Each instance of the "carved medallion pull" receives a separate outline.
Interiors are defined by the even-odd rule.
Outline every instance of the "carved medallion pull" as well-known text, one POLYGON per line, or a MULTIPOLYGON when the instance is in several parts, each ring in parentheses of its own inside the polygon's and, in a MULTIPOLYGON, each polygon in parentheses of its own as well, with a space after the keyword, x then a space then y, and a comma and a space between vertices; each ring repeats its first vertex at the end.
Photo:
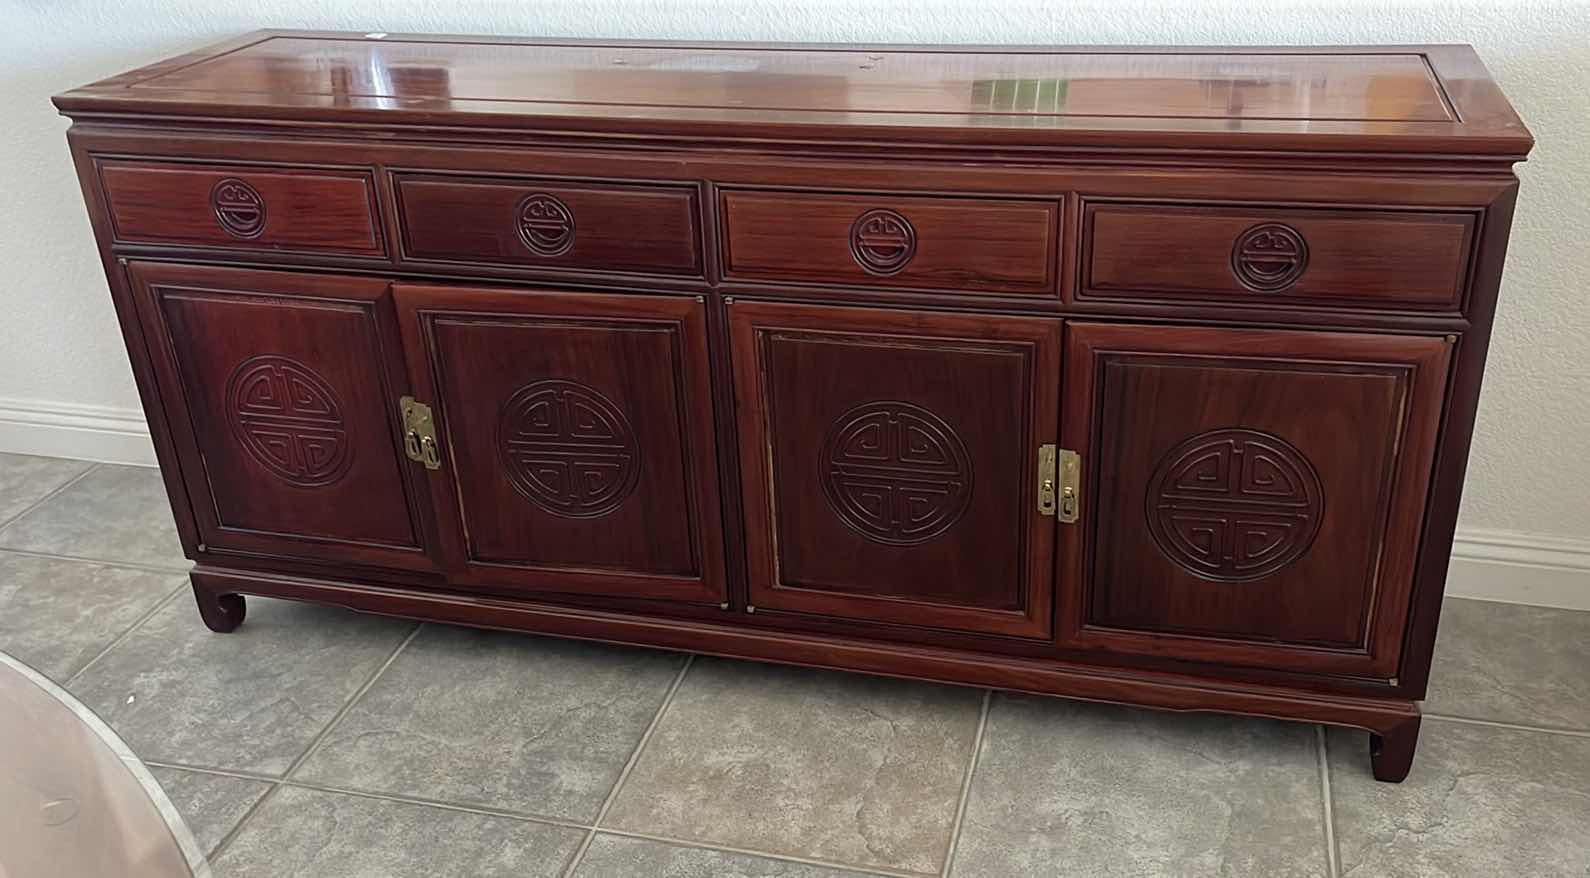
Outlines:
POLYGON ((265 228, 266 212, 265 201, 256 189, 243 180, 235 178, 225 178, 216 183, 211 192, 211 203, 214 214, 221 228, 231 235, 243 239, 251 239, 261 234, 265 228))
POLYGON ((874 209, 863 213, 852 225, 850 239, 852 255, 859 266, 869 273, 882 276, 893 275, 903 270, 915 254, 917 241, 914 227, 901 213, 887 209, 874 209))
POLYGON ((548 194, 537 193, 528 196, 520 201, 517 212, 517 226, 522 243, 535 254, 546 257, 558 256, 568 251, 574 243, 575 227, 573 214, 563 202, 548 194))
POLYGON ((1232 252, 1232 270, 1238 281, 1249 288, 1259 292, 1278 292, 1291 286, 1300 278, 1307 266, 1308 254, 1306 242, 1298 231, 1290 226, 1278 223, 1266 223, 1250 227, 1238 236, 1232 252))

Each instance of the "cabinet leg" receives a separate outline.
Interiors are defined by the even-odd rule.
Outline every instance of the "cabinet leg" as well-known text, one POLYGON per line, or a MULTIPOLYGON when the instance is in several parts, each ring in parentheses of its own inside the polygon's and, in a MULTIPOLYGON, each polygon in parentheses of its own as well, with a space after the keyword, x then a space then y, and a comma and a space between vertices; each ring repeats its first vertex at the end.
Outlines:
POLYGON ((1416 715, 1381 733, 1370 733, 1370 754, 1373 773, 1377 780, 1390 783, 1400 783, 1406 778, 1410 771, 1417 744, 1421 718, 1416 715))
POLYGON ((209 629, 218 633, 229 633, 235 630, 244 620, 246 613, 245 598, 239 594, 220 593, 212 591, 195 584, 193 590, 195 598, 202 620, 209 629))

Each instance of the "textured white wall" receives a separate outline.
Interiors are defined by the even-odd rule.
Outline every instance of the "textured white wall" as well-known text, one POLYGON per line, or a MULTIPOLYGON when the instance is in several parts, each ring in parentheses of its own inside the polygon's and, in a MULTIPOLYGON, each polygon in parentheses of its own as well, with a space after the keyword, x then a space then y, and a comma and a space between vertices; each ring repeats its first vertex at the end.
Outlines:
POLYGON ((1509 531, 1533 538, 1560 538, 1579 546, 1590 534, 1590 238, 1590 2, 1489 3, 1208 0, 1194 4, 1117 0, 1058 3, 994 0, 372 0, 339 3, 311 0, 121 0, 115 2, 5 0, 0 3, 0 298, 0 403, 128 408, 137 404, 62 136, 66 125, 47 101, 51 93, 261 26, 572 36, 893 42, 1067 43, 1316 43, 1465 42, 1474 44, 1539 140, 1533 159, 1522 168, 1523 185, 1460 526, 1470 532, 1509 531))

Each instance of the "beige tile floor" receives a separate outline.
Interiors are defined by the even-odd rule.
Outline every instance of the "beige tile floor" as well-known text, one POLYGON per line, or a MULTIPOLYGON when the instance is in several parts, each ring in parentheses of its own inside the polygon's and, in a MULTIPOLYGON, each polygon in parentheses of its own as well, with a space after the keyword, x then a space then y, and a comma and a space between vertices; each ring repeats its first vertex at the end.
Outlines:
POLYGON ((0 454, 0 647, 61 682, 109 722, 150 765, 207 850, 220 878, 239 876, 759 876, 953 875, 965 876, 1590 876, 1590 614, 1457 600, 1446 606, 1424 732, 1411 778, 1400 786, 1371 780, 1363 734, 1218 715, 1178 715, 389 620, 307 605, 251 599, 248 620, 234 635, 213 635, 199 622, 157 473, 150 470, 0 454))

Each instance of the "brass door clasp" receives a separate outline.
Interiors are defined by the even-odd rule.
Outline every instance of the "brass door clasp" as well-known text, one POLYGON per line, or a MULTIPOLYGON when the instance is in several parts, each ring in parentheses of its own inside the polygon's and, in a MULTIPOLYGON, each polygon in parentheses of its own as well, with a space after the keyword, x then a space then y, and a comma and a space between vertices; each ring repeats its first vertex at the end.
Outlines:
POLYGON ((404 447, 407 458, 423 464, 428 470, 438 470, 441 464, 431 408, 407 395, 400 398, 400 406, 404 430, 404 447))
POLYGON ((1061 523, 1074 523, 1079 519, 1081 458, 1078 453, 1065 449, 1058 449, 1060 491, 1058 519, 1061 523))
POLYGON ((1041 515, 1054 517, 1056 509, 1056 446, 1052 444, 1042 444, 1038 450, 1038 510, 1041 515))
POLYGON ((1079 517, 1080 456, 1075 452, 1044 443, 1038 449, 1038 510, 1041 515, 1057 517, 1061 523, 1074 523, 1079 517))

